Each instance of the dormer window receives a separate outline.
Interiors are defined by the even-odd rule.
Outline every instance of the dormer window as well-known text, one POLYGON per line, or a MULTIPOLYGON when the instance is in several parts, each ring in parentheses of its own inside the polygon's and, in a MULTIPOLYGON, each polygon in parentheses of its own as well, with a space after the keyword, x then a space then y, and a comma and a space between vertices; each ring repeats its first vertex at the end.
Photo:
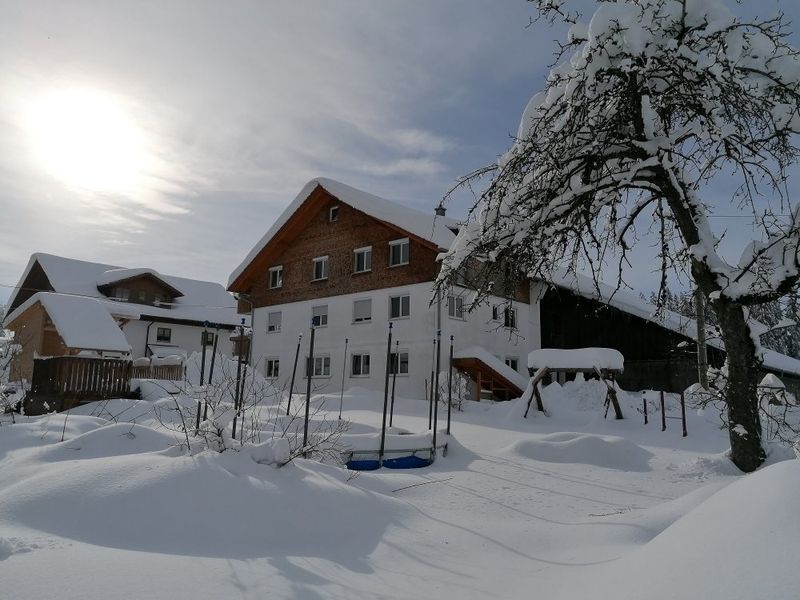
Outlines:
POLYGON ((330 207, 329 212, 329 222, 334 222, 338 221, 339 209, 339 205, 330 207))
POLYGON ((115 291, 114 295, 117 300, 128 302, 129 301, 130 295, 130 289, 122 287, 117 287, 115 291))

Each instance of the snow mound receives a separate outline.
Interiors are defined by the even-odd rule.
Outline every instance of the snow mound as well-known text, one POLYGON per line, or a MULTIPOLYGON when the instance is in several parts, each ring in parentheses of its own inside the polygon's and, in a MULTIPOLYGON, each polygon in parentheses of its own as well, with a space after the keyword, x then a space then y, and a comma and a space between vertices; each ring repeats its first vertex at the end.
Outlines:
POLYGON ((800 537, 800 522, 793 499, 800 496, 800 462, 793 460, 772 465, 736 481, 710 497, 639 550, 598 570, 598 576, 571 582, 583 589, 570 590, 571 597, 613 597, 619 600, 647 598, 653 600, 680 598, 795 598, 800 584, 800 573, 786 561, 796 555, 797 541, 800 537))
POLYGON ((127 423, 118 423, 104 426, 80 435, 70 440, 56 444, 42 449, 39 455, 39 459, 53 461, 100 458, 159 451, 167 449, 180 443, 180 439, 172 432, 160 431, 139 425, 127 423))
POLYGON ((504 449, 505 453, 544 462, 585 464, 614 469, 630 471, 650 471, 649 463, 652 453, 630 441, 620 437, 566 432, 559 432, 532 439, 518 441, 504 449))
MULTIPOLYGON (((190 457, 153 453, 118 455, 96 460, 58 461, 48 464, 32 451, 11 485, 0 486, 0 522, 13 523, 70 539, 113 548, 228 559, 260 557, 318 556, 362 570, 362 562, 374 549, 390 524, 407 516, 408 507, 393 498, 356 488, 346 482, 348 474, 339 469, 300 459, 279 469, 254 462, 257 452, 228 452, 219 454, 207 452, 190 457), (347 552, 342 554, 342 541, 346 539, 347 552)), ((110 426, 101 435, 112 437, 110 426)))

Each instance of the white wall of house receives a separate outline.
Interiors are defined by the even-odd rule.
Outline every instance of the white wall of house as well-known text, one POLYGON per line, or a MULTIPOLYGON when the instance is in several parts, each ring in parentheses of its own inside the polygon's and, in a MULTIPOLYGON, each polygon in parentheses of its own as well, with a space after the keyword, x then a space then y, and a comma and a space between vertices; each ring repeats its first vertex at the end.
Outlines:
MULTIPOLYGON (((169 344, 177 346, 186 352, 187 356, 202 350, 201 342, 203 327, 180 324, 133 320, 125 324, 122 329, 132 348, 132 358, 145 357, 147 344, 166 344, 157 340, 157 332, 159 327, 169 328, 171 335, 169 344)), ((220 328, 217 352, 227 356, 232 356, 232 344, 230 338, 231 332, 220 328)))
MULTIPOLYGON (((299 394, 305 391, 305 360, 309 351, 310 326, 313 307, 327 306, 327 324, 315 329, 315 356, 330 356, 330 375, 312 378, 312 387, 317 392, 339 397, 344 366, 344 389, 357 386, 374 391, 381 397, 383 393, 390 303, 390 297, 408 294, 410 298, 410 315, 406 318, 392 319, 393 347, 409 354, 409 374, 398 375, 396 394, 407 397, 425 397, 425 380, 430 380, 434 357, 434 340, 437 328, 436 305, 430 305, 432 294, 431 283, 384 289, 259 308, 254 313, 253 363, 260 372, 267 376, 267 360, 279 359, 278 385, 289 387, 298 337, 303 334, 294 391, 299 394), (354 301, 370 298, 372 302, 371 322, 353 323, 354 301), (370 357, 370 375, 352 375, 352 357, 353 353, 368 353, 370 357), (269 314, 281 312, 281 331, 267 332, 269 314), (344 354, 345 339, 348 339, 346 363, 344 354)), ((501 358, 514 357, 519 359, 519 372, 524 373, 527 353, 539 345, 538 305, 516 304, 518 331, 511 332, 500 323, 492 320, 492 306, 483 306, 461 319, 449 318, 446 302, 443 298, 441 306, 442 351, 441 368, 446 371, 449 349, 449 336, 453 335, 456 349, 479 345, 501 358)))

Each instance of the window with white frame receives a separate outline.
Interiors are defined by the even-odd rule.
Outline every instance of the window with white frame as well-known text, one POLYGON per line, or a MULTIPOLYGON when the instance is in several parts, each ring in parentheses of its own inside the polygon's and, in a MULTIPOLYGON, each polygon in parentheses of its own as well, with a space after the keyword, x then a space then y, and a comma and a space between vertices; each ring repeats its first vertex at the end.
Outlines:
POLYGON ((312 325, 316 327, 323 327, 327 326, 328 322, 328 305, 321 305, 312 307, 312 325))
POLYGON ((314 281, 326 279, 328 278, 329 268, 329 256, 321 256, 313 259, 313 279, 314 281))
POLYGON ((117 287, 115 291, 114 295, 116 299, 124 301, 128 301, 130 297, 130 289, 123 287, 117 287))
POLYGON ((406 375, 409 373, 409 354, 407 350, 402 349, 391 354, 391 374, 406 375))
POLYGON ((517 326, 517 309, 510 307, 504 307, 496 305, 492 309, 492 319, 495 321, 502 321, 504 327, 515 329, 517 326))
POLYGON ((280 362, 279 358, 275 357, 266 357, 265 377, 271 379, 275 379, 279 377, 279 372, 280 362))
POLYGON ((451 318, 460 319, 464 319, 464 298, 454 294, 449 295, 447 300, 448 312, 448 316, 451 318))
POLYGON ((409 239, 407 238, 401 239, 389 242, 389 266, 397 266, 409 264, 409 239))
POLYGON ((515 371, 518 371, 519 361, 518 357, 511 356, 507 356, 505 359, 505 364, 511 368, 515 371))
POLYGON ((156 338, 156 342, 171 342, 171 328, 165 327, 157 327, 156 338))
POLYGON ((339 205, 330 207, 329 212, 329 220, 330 222, 334 222, 338 221, 339 209, 339 205))
POLYGON ((370 375, 370 355, 367 353, 353 353, 351 356, 351 376, 356 377, 365 377, 370 375))
POLYGON ((410 295, 401 295, 399 296, 394 296, 390 297, 389 314, 389 318, 392 319, 405 318, 410 316, 410 295))
POLYGON ((278 265, 270 268, 269 271, 269 288, 271 289, 282 288, 282 275, 283 269, 282 265, 278 265))
POLYGON ((361 248, 354 250, 354 260, 353 273, 361 273, 371 271, 372 253, 372 246, 361 248))
POLYGON ((330 366, 331 364, 329 355, 320 355, 314 357, 313 365, 310 365, 310 361, 308 357, 306 359, 306 377, 308 377, 309 367, 311 367, 312 377, 330 377, 330 366))
POLYGON ((274 312, 269 312, 267 316, 267 333, 280 332, 281 328, 282 318, 282 314, 279 310, 274 312))
POLYGON ((371 321, 371 317, 372 299, 362 299, 353 301, 353 323, 367 322, 371 321))
POLYGON ((211 346, 214 344, 215 336, 215 332, 203 331, 201 334, 201 345, 207 346, 211 346))

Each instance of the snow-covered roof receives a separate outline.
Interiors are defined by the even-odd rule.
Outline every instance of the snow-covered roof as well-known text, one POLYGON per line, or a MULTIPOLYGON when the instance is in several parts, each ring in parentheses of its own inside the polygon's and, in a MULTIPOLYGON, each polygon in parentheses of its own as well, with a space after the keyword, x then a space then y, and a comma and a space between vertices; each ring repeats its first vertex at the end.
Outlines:
POLYGON ((479 360, 491 368, 521 390, 524 390, 527 386, 529 378, 520 374, 509 366, 502 360, 493 355, 485 348, 478 346, 472 346, 454 352, 453 359, 459 359, 474 358, 479 360))
POLYGON ((38 292, 21 305, 9 316, 10 321, 38 302, 42 304, 66 346, 71 348, 120 352, 129 352, 131 348, 120 328, 99 300, 92 298, 48 292, 38 292))
MULTIPOLYGON (((567 289, 581 296, 600 301, 608 305, 656 324, 692 339, 697 340, 697 329, 695 320, 666 309, 659 315, 655 306, 630 292, 616 289, 610 285, 600 282, 597 286, 591 278, 580 274, 562 272, 553 275, 549 283, 567 289)), ((800 360, 782 354, 765 348, 763 351, 764 367, 800 376, 800 360)), ((712 336, 706 336, 708 345, 724 351, 724 345, 720 339, 712 336)), ((758 330, 761 324, 755 324, 754 329, 758 330)))
POLYGON ((318 186, 342 202, 381 221, 391 224, 413 235, 436 244, 439 249, 448 249, 455 238, 453 230, 458 228, 458 221, 445 217, 440 217, 410 208, 400 203, 385 199, 328 178, 315 178, 307 183, 235 270, 231 274, 228 285, 232 285, 279 231, 318 186))
MULTIPOLYGON (((9 304, 10 306, 34 265, 38 263, 46 274, 54 292, 97 299, 112 315, 138 320, 143 317, 164 318, 229 325, 239 324, 235 299, 221 284, 161 274, 157 275, 160 280, 184 294, 171 303, 169 308, 111 300, 97 288, 107 284, 110 277, 119 279, 118 274, 124 271, 128 273, 127 278, 133 274, 156 273, 153 269, 128 269, 118 266, 79 260, 43 253, 33 253, 9 304)), ((9 315, 4 319, 6 323, 12 320, 9 315)))
POLYGON ((618 350, 607 348, 554 349, 546 348, 532 351, 528 354, 528 367, 535 369, 546 367, 554 370, 565 369, 589 369, 595 367, 604 370, 622 371, 624 367, 624 357, 618 350))
POLYGON ((139 277, 146 276, 154 277, 181 294, 183 293, 167 282, 163 276, 154 269, 146 268, 114 268, 106 271, 97 277, 96 286, 101 287, 108 286, 118 282, 124 281, 139 277))

